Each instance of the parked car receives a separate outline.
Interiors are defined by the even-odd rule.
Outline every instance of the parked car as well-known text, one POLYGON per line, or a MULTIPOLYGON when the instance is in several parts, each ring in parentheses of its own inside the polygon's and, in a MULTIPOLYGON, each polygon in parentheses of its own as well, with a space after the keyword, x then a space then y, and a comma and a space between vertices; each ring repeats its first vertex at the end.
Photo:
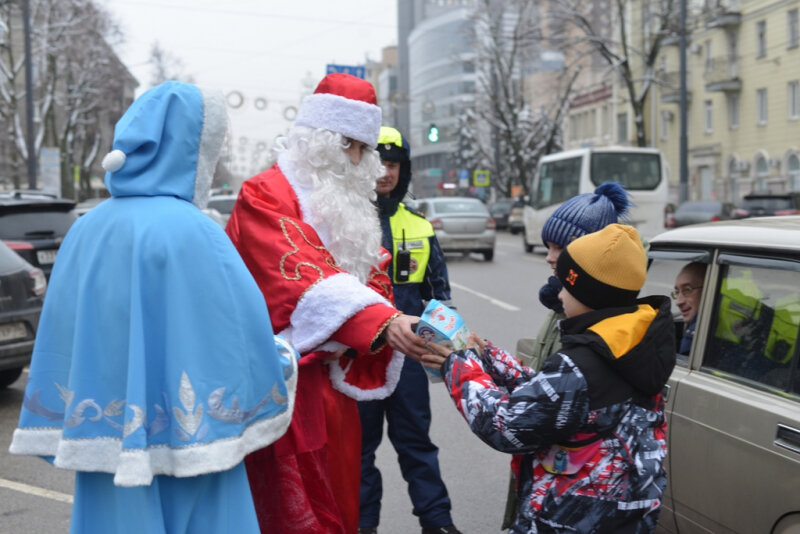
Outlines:
POLYGON ((32 351, 47 282, 42 270, 34 267, 13 251, 0 240, 0 389, 4 388, 16 381, 23 369, 30 361, 32 351))
POLYGON ((741 202, 736 208, 733 213, 733 218, 738 218, 768 216, 796 215, 800 214, 800 192, 794 192, 783 194, 767 194, 755 193, 744 196, 741 202))
POLYGON ((705 222, 712 222, 731 219, 734 207, 732 203, 710 200, 684 201, 667 219, 667 223, 665 226, 672 228, 705 222))
MULTIPOLYGON (((701 286, 681 289, 685 291, 700 291, 696 329, 689 354, 677 356, 677 364, 665 389, 669 452, 666 458, 669 481, 664 497, 657 532, 679 534, 705 532, 788 534, 800 528, 800 342, 800 217, 772 217, 701 224, 669 230, 651 239, 648 254, 651 260, 646 284, 640 295, 671 293, 680 269, 690 261, 707 264, 701 286)), ((680 311, 673 307, 678 341, 683 329, 680 311)))
POLYGON ((75 206, 74 211, 75 215, 79 217, 85 214, 90 210, 105 200, 108 200, 105 198, 94 197, 80 202, 75 206))
POLYGON ((513 202, 509 215, 508 221, 510 233, 514 235, 521 233, 524 229, 524 206, 525 204, 523 200, 518 199, 513 202))
POLYGON ((215 210, 221 215, 223 223, 222 226, 225 226, 231 214, 237 198, 237 194, 227 191, 222 193, 212 194, 209 199, 207 208, 215 210))
POLYGON ((0 240, 5 240, 6 244, 33 266, 41 269, 48 280, 59 247, 65 235, 77 217, 73 211, 75 205, 74 201, 34 192, 20 191, 0 192, 0 240))
POLYGON ((441 197, 433 198, 417 199, 417 209, 431 222, 440 245, 444 252, 459 252, 464 253, 477 252, 482 254, 487 262, 493 260, 496 236, 495 223, 486 207, 480 200, 470 197, 441 197))
POLYGON ((501 198, 494 202, 489 209, 490 214, 494 220, 497 230, 503 230, 509 228, 509 217, 513 203, 514 203, 513 199, 507 198, 501 198))

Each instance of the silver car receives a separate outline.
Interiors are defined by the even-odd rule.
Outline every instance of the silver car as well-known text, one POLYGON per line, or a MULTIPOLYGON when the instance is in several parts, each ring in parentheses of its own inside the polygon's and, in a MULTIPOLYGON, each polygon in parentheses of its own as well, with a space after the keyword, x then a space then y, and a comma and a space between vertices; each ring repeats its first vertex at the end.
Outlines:
POLYGON ((800 217, 790 216, 726 221, 680 228, 666 232, 650 240, 648 280, 640 295, 672 293, 675 300, 676 339, 679 344, 692 305, 696 308, 693 339, 679 360, 665 390, 669 451, 667 458, 668 482, 657 532, 684 533, 787 533, 800 530, 800 342, 800 217), (689 262, 702 264, 696 281, 676 284, 676 277, 689 262))
POLYGON ((439 197, 418 199, 416 207, 433 226, 438 241, 444 252, 481 253, 487 261, 491 261, 493 257, 496 237, 495 224, 486 207, 480 200, 470 197, 439 197))

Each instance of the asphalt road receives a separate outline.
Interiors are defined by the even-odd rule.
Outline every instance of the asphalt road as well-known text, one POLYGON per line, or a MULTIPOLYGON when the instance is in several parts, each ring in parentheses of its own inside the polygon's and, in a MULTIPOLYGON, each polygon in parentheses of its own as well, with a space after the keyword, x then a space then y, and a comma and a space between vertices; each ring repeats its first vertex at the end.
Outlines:
MULTIPOLYGON (((514 350, 517 338, 534 336, 546 312, 538 302, 538 289, 549 274, 542 251, 536 254, 524 254, 520 236, 499 232, 494 262, 486 262, 478 255, 463 257, 456 254, 447 258, 455 305, 473 331, 510 351, 514 350)), ((451 497, 455 524, 466 534, 489 534, 499 532, 507 488, 509 456, 492 450, 472 434, 450 399, 443 384, 430 384, 433 411, 432 438, 440 449, 440 466, 451 497)), ((0 390, 0 534, 51 534, 68 532, 74 476, 71 472, 59 470, 39 459, 9 455, 7 451, 19 412, 25 379, 26 374, 7 390, 0 390)), ((378 450, 378 465, 383 474, 384 494, 380 530, 380 534, 406 534, 420 530, 391 445, 386 438, 378 450)))

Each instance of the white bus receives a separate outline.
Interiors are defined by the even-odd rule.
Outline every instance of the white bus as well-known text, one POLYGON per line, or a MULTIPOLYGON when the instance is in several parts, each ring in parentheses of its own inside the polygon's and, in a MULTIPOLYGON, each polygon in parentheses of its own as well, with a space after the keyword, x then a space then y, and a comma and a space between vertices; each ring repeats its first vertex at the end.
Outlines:
POLYGON ((619 182, 629 192, 633 205, 628 214, 627 222, 633 225, 647 240, 664 231, 665 212, 668 203, 669 183, 667 169, 661 152, 654 148, 614 147, 598 147, 569 150, 541 157, 537 171, 530 185, 528 200, 524 209, 523 243, 526 252, 532 252, 535 246, 542 246, 541 230, 548 217, 566 200, 578 194, 591 193, 601 184, 607 181, 619 182))

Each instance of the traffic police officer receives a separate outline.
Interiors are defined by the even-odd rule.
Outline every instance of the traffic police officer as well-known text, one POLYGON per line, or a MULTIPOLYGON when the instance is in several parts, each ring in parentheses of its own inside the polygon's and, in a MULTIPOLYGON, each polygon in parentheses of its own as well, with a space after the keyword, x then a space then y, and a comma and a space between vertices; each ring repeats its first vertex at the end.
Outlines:
MULTIPOLYGON (((375 452, 382 439, 384 416, 388 424, 388 435, 397 453, 402 474, 408 485, 408 492, 413 504, 413 513, 418 516, 423 534, 460 534, 453 524, 450 512, 451 504, 438 464, 438 449, 431 441, 429 435, 431 415, 427 376, 421 364, 406 357, 399 382, 393 394, 384 400, 359 402, 362 430, 362 461, 359 534, 373 534, 377 532, 382 492, 381 475, 375 464, 375 452)), ((393 259, 388 273, 392 280, 396 307, 406 314, 420 316, 425 308, 425 301, 436 299, 446 303, 451 296, 445 260, 431 225, 424 217, 408 209, 402 202, 411 181, 410 149, 407 141, 395 128, 381 127, 377 148, 387 173, 377 181, 376 190, 384 247, 392 253, 393 259)))

